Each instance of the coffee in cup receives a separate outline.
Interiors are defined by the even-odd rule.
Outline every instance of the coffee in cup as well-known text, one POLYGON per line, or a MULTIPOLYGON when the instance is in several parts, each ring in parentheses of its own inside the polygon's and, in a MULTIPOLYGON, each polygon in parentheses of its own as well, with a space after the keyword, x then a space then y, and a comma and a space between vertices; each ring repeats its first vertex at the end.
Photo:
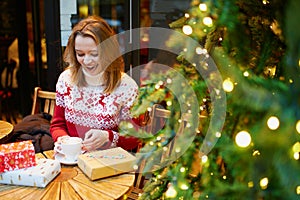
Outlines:
POLYGON ((65 156, 65 160, 72 161, 77 161, 77 157, 81 154, 82 150, 82 139, 78 137, 72 137, 66 136, 68 137, 63 137, 59 138, 59 142, 56 142, 55 145, 54 150, 58 153, 62 154, 65 156))

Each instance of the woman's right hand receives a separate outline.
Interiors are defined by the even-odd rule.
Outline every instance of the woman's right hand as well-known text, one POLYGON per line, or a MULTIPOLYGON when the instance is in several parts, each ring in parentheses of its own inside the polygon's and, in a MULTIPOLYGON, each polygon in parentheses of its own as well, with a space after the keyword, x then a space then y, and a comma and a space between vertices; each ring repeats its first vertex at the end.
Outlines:
POLYGON ((109 141, 109 136, 108 131, 95 129, 91 129, 85 133, 85 137, 83 143, 84 149, 88 151, 91 151, 96 150, 100 148, 109 141))

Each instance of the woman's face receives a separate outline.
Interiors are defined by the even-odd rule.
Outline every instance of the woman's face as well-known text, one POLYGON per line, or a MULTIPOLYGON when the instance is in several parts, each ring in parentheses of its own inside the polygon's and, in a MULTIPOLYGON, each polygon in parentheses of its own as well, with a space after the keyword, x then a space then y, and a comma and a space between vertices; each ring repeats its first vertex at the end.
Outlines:
POLYGON ((103 71, 103 69, 100 64, 100 57, 96 42, 90 37, 84 37, 80 35, 77 35, 75 39, 75 47, 76 57, 78 61, 85 70, 87 72, 91 75, 96 75, 103 71))

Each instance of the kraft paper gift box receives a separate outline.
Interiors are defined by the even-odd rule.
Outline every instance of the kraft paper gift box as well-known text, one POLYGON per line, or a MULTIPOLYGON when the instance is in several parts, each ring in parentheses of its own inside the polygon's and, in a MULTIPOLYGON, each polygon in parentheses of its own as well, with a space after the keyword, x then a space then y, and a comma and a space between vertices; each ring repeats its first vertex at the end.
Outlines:
POLYGON ((61 166, 59 162, 60 161, 49 159, 38 159, 37 161, 37 165, 33 167, 26 168, 12 171, 5 172, 1 174, 0 175, 0 183, 3 184, 19 185, 26 186, 45 187, 59 174, 61 170, 61 166))
POLYGON ((0 173, 14 170, 19 169, 35 166, 36 165, 35 154, 35 150, 31 140, 27 140, 29 141, 24 141, 11 143, 3 144, 0 145, 0 173))
POLYGON ((133 167, 136 161, 136 157, 120 147, 116 147, 118 148, 113 148, 109 149, 96 151, 83 154, 79 155, 78 160, 78 166, 83 172, 88 177, 92 180, 94 180, 115 175, 132 171, 135 169, 133 167))

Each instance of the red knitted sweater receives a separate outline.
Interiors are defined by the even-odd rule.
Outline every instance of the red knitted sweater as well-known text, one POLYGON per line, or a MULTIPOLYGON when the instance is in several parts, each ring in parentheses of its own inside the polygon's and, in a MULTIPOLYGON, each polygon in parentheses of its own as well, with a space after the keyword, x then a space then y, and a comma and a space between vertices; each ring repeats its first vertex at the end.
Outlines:
POLYGON ((108 148, 118 146, 128 150, 135 149, 139 143, 138 138, 130 137, 120 136, 118 132, 118 124, 123 120, 131 120, 130 109, 138 93, 138 87, 135 81, 125 73, 122 76, 120 84, 112 93, 108 94, 103 93, 104 87, 100 85, 96 86, 78 87, 71 82, 71 75, 70 70, 65 70, 60 76, 56 85, 56 105, 50 128, 50 132, 55 142, 58 137, 65 135, 75 136, 84 138, 86 132, 91 129, 96 129, 107 130, 109 133, 109 140, 112 142, 106 147, 108 148))

